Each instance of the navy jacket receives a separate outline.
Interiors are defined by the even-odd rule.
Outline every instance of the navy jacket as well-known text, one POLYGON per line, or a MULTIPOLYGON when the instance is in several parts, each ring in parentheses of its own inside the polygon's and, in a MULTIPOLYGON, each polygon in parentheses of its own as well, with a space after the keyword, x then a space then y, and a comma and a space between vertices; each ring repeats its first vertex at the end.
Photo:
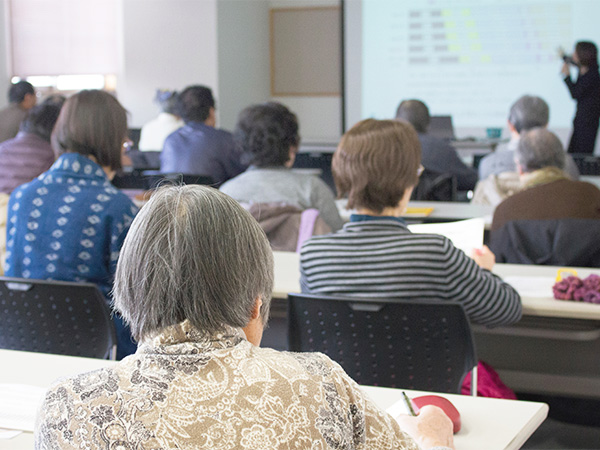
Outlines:
POLYGON ((171 173, 175 172, 192 175, 210 175, 218 186, 231 178, 243 172, 248 167, 240 162, 240 154, 235 148, 234 142, 231 133, 197 122, 189 122, 183 127, 170 134, 165 141, 164 147, 161 156, 161 173, 171 173))

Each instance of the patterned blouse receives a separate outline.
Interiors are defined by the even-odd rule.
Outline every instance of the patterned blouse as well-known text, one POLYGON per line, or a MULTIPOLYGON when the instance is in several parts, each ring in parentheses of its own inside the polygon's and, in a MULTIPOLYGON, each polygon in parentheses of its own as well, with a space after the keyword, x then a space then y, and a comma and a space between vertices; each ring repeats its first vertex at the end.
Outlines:
POLYGON ((118 449, 139 450, 162 449, 250 449, 254 450, 291 449, 325 450, 330 449, 418 449, 417 444, 403 432, 391 417, 377 408, 339 366, 324 355, 316 353, 290 353, 252 346, 239 329, 229 328, 220 334, 206 335, 196 330, 187 321, 166 330, 156 337, 143 343, 135 354, 108 368, 83 374, 60 381, 49 390, 39 412, 35 433, 35 449, 118 449))
POLYGON ((11 195, 8 207, 7 249, 5 271, 7 276, 68 281, 85 281, 97 284, 105 296, 109 294, 119 252, 128 229, 137 211, 131 200, 112 185, 101 167, 89 159, 77 153, 65 153, 59 157, 49 170, 30 182, 15 189, 11 195))

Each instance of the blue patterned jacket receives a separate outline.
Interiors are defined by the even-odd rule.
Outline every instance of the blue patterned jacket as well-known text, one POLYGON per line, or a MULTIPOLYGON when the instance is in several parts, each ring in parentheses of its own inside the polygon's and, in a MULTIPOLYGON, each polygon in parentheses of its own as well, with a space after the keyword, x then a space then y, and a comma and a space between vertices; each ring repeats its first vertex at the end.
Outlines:
POLYGON ((7 251, 5 269, 6 276, 40 279, 50 279, 68 281, 83 281, 96 283, 107 299, 112 286, 113 278, 120 249, 137 209, 130 199, 113 186, 100 166, 84 156, 74 153, 67 153, 60 156, 50 169, 29 183, 22 185, 13 191, 9 201, 7 227, 7 251))

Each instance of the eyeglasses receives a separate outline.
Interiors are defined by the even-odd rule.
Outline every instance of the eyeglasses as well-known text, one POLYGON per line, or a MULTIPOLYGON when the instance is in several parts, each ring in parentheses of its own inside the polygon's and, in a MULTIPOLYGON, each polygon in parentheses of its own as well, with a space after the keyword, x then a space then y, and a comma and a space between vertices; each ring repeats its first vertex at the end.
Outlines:
POLYGON ((417 176, 420 177, 423 173, 425 169, 423 165, 419 165, 418 169, 417 170, 417 176))

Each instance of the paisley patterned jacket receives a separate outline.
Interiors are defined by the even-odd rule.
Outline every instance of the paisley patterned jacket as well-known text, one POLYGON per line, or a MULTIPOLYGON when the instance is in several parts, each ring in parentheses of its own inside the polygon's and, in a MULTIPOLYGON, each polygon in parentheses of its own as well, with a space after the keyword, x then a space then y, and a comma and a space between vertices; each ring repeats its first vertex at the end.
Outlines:
POLYGON ((141 450, 158 449, 308 449, 315 450, 338 449, 418 449, 417 444, 403 432, 390 416, 377 408, 339 366, 322 354, 296 354, 255 347, 246 340, 241 330, 230 328, 219 334, 207 335, 196 330, 186 321, 143 343, 135 354, 124 359, 113 367, 80 375, 60 381, 49 390, 39 412, 35 433, 35 449, 119 449, 141 450))

